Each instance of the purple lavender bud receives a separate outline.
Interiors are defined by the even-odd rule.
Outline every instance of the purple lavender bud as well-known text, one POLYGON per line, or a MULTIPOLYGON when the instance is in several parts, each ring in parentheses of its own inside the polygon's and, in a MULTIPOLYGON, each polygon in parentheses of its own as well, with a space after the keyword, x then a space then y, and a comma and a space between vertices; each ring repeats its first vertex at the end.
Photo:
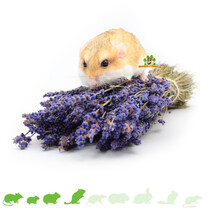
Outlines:
MULTIPOLYGON (((52 146, 58 146, 60 150, 69 150, 75 147, 79 148, 83 148, 86 143, 96 141, 97 143, 96 148, 102 151, 113 150, 125 147, 131 144, 138 145, 142 142, 138 138, 146 133, 156 121, 163 124, 166 122, 159 119, 164 109, 173 104, 169 96, 173 96, 174 92, 170 91, 170 83, 163 78, 157 78, 149 74, 148 77, 149 81, 145 83, 139 79, 139 76, 133 77, 130 82, 125 78, 121 78, 115 81, 112 86, 106 85, 92 89, 81 86, 75 89, 69 91, 49 92, 43 96, 49 98, 41 103, 44 109, 30 114, 22 114, 25 119, 24 125, 28 127, 30 133, 37 133, 37 139, 42 140, 42 149, 46 149, 52 146), (167 97, 162 95, 167 91, 167 97)), ((21 149, 25 149, 32 139, 22 134, 13 139, 13 142, 18 144, 21 149)))

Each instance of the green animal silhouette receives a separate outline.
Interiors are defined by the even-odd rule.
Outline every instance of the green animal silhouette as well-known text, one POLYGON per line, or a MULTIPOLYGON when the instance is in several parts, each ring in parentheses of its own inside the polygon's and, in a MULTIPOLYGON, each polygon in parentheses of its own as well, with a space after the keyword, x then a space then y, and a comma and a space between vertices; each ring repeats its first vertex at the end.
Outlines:
POLYGON ((158 204, 174 204, 174 202, 177 198, 178 197, 178 193, 174 191, 170 191, 172 192, 169 194, 166 202, 162 201, 159 201, 158 204))
POLYGON ((144 204, 142 203, 146 204, 150 204, 150 200, 152 199, 152 195, 149 191, 149 189, 148 187, 145 194, 140 194, 136 195, 133 202, 136 204, 144 204))
POLYGON ((88 205, 89 204, 94 204, 98 202, 98 203, 102 204, 102 199, 106 197, 105 195, 96 195, 98 194, 90 196, 86 204, 88 205))
POLYGON ((201 197, 196 195, 197 196, 190 196, 185 199, 185 205, 184 203, 183 207, 188 208, 196 207, 196 205, 198 202, 198 200, 203 199, 201 197))
POLYGON ((56 204, 57 203, 57 199, 61 197, 56 191, 54 194, 46 194, 43 198, 43 202, 46 204, 53 203, 51 204, 56 204))
POLYGON ((21 194, 17 193, 15 194, 9 194, 5 195, 3 202, 4 205, 9 206, 13 206, 12 202, 17 203, 18 203, 19 199, 23 198, 23 196, 21 194))
POLYGON ((77 189, 79 190, 72 195, 72 199, 71 202, 67 203, 68 202, 64 202, 64 204, 80 204, 79 200, 83 197, 85 196, 83 196, 86 191, 83 189, 77 189))
POLYGON ((114 204, 119 203, 125 203, 128 199, 129 201, 129 197, 124 193, 120 193, 122 194, 111 194, 108 199, 110 203, 114 204))
POLYGON ((30 204, 37 204, 37 200, 41 199, 37 196, 33 196, 35 197, 28 197, 27 199, 27 203, 30 204))

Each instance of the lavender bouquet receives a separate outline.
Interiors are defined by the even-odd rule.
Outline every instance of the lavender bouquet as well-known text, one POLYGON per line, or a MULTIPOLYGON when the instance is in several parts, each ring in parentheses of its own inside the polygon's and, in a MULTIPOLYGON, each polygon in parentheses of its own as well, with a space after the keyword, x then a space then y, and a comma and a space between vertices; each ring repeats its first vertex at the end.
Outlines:
POLYGON ((112 84, 92 89, 82 86, 72 90, 68 91, 53 92, 47 93, 43 96, 49 98, 45 101, 41 102, 43 109, 29 114, 23 114, 23 118, 25 118, 24 125, 28 127, 29 131, 14 138, 13 142, 17 144, 21 149, 25 149, 30 142, 33 135, 37 133, 37 139, 42 141, 42 148, 45 150, 52 146, 56 146, 61 150, 69 150, 75 148, 83 148, 86 143, 91 143, 96 142, 96 148, 102 151, 113 150, 125 147, 132 144, 137 145, 141 144, 140 137, 147 132, 154 123, 158 122, 164 125, 165 121, 161 118, 168 108, 180 108, 185 107, 186 101, 190 98, 194 84, 192 80, 192 75, 182 72, 180 73, 174 70, 174 68, 162 63, 160 70, 157 68, 151 71, 148 76, 149 82, 143 83, 138 76, 134 77, 130 80, 123 78, 118 79, 112 84))

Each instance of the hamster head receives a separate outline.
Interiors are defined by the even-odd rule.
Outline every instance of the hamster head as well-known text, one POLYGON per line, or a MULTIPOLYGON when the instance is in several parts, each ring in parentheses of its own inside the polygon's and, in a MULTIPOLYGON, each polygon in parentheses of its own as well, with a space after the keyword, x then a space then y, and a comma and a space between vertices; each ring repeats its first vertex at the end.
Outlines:
POLYGON ((60 194, 59 195, 56 191, 53 195, 57 198, 60 198, 61 197, 60 194))
POLYGON ((121 77, 120 71, 115 71, 125 67, 126 63, 124 59, 123 59, 126 55, 127 51, 126 46, 122 43, 113 43, 109 39, 105 40, 93 40, 87 43, 80 51, 79 72, 79 76, 83 84, 90 87, 94 88, 105 84, 109 84, 113 80, 121 77))
POLYGON ((19 193, 15 193, 16 198, 23 198, 23 196, 19 193))

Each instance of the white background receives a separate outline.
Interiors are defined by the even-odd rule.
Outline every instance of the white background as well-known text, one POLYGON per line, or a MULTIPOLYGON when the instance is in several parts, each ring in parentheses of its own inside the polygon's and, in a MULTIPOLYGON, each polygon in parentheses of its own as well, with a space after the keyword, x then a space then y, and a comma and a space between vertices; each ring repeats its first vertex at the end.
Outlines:
POLYGON ((91 207, 84 205, 92 194, 104 194, 108 196, 113 193, 126 193, 131 199, 124 204, 110 204, 106 198, 103 204, 95 204, 90 208, 97 209, 130 209, 183 209, 182 205, 187 196, 199 195, 203 198, 196 209, 206 209, 210 196, 209 189, 209 160, 210 156, 209 119, 209 81, 210 73, 209 54, 210 42, 209 21, 210 17, 208 1, 135 1, 111 0, 101 1, 97 0, 57 1, 50 0, 22 1, 0 1, 0 6, 0 113, 1 126, 0 139, 0 209, 3 205, 2 202, 5 194, 18 192, 24 196, 14 208, 30 208, 26 201, 27 197, 37 195, 42 199, 44 194, 58 192, 61 196, 57 205, 49 204, 48 206, 40 200, 37 205, 30 206, 31 209, 36 208, 63 208, 82 209, 91 207), (23 124, 22 114, 37 111, 41 108, 42 95, 48 91, 69 90, 81 85, 77 73, 79 48, 91 38, 109 29, 121 27, 135 34, 149 54, 153 54, 158 61, 177 66, 180 71, 186 70, 193 74, 198 86, 187 109, 173 111, 165 116, 166 126, 156 125, 142 139, 142 145, 130 147, 118 152, 111 151, 102 153, 95 149, 95 144, 78 151, 60 153, 57 148, 53 148, 48 151, 42 151, 39 141, 34 137, 30 146, 23 151, 13 144, 11 139, 23 132, 27 131, 23 124), (132 203, 134 196, 139 193, 144 193, 148 186, 153 196, 150 205, 137 205, 132 203), (65 206, 62 202, 71 200, 71 195, 79 188, 85 189, 86 193, 79 206, 65 206), (161 200, 165 201, 172 189, 179 194, 175 205, 158 205, 157 201, 161 200))

